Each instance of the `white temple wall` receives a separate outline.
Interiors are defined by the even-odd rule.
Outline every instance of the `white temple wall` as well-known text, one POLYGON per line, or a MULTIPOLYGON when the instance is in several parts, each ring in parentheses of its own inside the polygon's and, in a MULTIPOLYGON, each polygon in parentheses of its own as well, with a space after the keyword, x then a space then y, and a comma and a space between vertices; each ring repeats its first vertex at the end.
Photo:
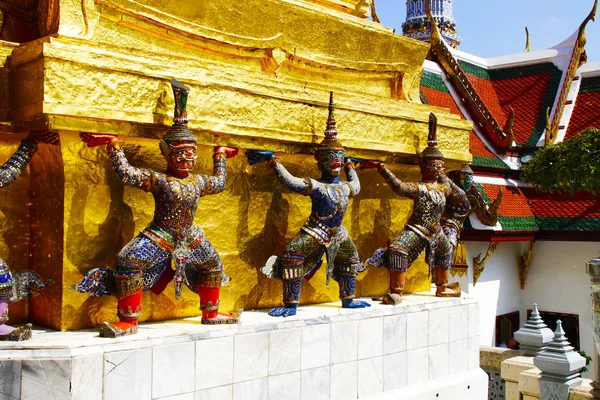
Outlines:
MULTIPOLYGON (((489 242, 466 242, 469 268, 468 277, 451 277, 451 281, 458 281, 465 292, 476 299, 480 306, 480 345, 495 346, 495 316, 520 310, 521 326, 526 320, 527 310, 532 308, 533 303, 537 303, 542 311, 579 314, 579 332, 581 349, 594 358, 594 345, 591 333, 591 306, 589 278, 585 270, 586 262, 600 255, 600 243, 592 242, 537 241, 534 249, 524 289, 520 290, 520 281, 518 268, 519 258, 528 250, 528 242, 501 242, 495 253, 491 254, 486 264, 485 269, 475 286, 473 286, 473 258, 480 253, 485 256, 489 242)), ((589 372, 584 375, 590 379, 593 373, 589 372)), ((598 366, 592 364, 592 370, 598 366)), ((555 326, 549 326, 553 331, 555 326)))
MULTIPOLYGON (((589 280, 585 267, 587 261, 600 256, 600 243, 594 242, 568 242, 538 241, 534 249, 525 288, 522 292, 522 303, 521 318, 523 323, 526 315, 526 310, 534 303, 538 303, 540 310, 579 315, 579 326, 580 348, 594 358, 595 348, 591 332, 591 304, 589 280)), ((596 368, 599 363, 595 362, 591 369, 596 368)), ((588 372, 585 377, 591 378, 592 374, 588 372)), ((548 326, 554 330, 555 326, 548 326)))
POLYGON ((518 256, 521 248, 520 243, 512 242, 504 242, 499 244, 495 253, 491 254, 486 264, 485 269, 475 286, 473 286, 473 258, 480 253, 485 256, 489 243, 485 242, 466 242, 467 258, 469 266, 468 277, 464 276, 460 278, 457 275, 449 280, 459 282, 463 290, 479 302, 480 312, 480 345, 495 346, 495 326, 496 316, 516 311, 521 311, 521 294, 518 271, 518 256))

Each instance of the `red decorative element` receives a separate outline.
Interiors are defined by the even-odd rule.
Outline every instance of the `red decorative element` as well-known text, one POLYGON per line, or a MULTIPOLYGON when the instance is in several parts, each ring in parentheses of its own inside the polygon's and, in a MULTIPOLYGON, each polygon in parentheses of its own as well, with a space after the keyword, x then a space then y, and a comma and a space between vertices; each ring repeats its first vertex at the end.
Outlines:
MULTIPOLYGON (((118 310, 123 310, 124 312, 128 310, 136 311, 140 310, 141 313, 141 306, 142 292, 141 290, 134 294, 118 299, 118 310)), ((122 330, 127 330, 138 325, 138 318, 130 318, 119 316, 119 322, 114 326, 122 330)))
POLYGON ((551 74, 548 72, 544 73, 493 81, 493 86, 500 106, 503 112, 508 115, 510 107, 519 111, 515 120, 513 130, 515 141, 519 144, 523 145, 527 143, 540 118, 546 111, 543 104, 550 80, 551 74))
POLYGON ((175 271, 171 268, 167 267, 159 279, 155 283, 150 290, 157 295, 161 294, 165 289, 168 284, 172 281, 175 275, 175 271))
POLYGON ((591 127, 592 128, 600 129, 600 92, 590 92, 584 93, 580 93, 576 99, 574 111, 571 117, 565 138, 565 140, 576 136, 584 130, 591 127))
MULTIPOLYGON (((199 286, 197 287, 197 291, 200 297, 201 305, 214 305, 219 304, 220 292, 220 287, 199 286)), ((202 319, 210 319, 215 318, 218 314, 218 309, 216 310, 202 311, 202 319)))

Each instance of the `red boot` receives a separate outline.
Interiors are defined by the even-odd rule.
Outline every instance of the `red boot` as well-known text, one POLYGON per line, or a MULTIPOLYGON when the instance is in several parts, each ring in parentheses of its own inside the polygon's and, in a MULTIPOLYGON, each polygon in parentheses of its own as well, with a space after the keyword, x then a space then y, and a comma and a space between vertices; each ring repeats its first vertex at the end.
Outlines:
POLYGON ((100 337, 105 337, 114 338, 134 334, 138 332, 138 319, 141 315, 141 309, 142 289, 131 295, 120 298, 118 300, 117 314, 119 318, 119 322, 112 324, 105 322, 100 329, 100 337))
POLYGON ((202 311, 202 324, 235 324, 239 322, 239 317, 242 311, 235 311, 231 313, 219 313, 218 311, 219 307, 220 287, 213 287, 198 285, 197 289, 200 299, 200 308, 202 311))

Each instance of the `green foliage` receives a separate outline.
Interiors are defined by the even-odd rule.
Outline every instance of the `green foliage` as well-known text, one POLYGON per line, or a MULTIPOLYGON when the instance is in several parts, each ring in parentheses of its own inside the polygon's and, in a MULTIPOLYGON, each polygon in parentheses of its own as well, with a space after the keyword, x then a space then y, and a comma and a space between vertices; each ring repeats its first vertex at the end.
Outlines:
POLYGON ((533 185, 539 190, 552 192, 561 191, 572 193, 582 190, 594 193, 600 191, 600 130, 591 128, 584 131, 578 136, 562 142, 542 148, 536 152, 532 160, 521 168, 523 180, 533 185))
POLYGON ((586 359, 586 366, 579 372, 584 373, 588 371, 588 370, 587 366, 591 363, 592 359, 585 351, 581 350, 576 350, 580 355, 586 359))

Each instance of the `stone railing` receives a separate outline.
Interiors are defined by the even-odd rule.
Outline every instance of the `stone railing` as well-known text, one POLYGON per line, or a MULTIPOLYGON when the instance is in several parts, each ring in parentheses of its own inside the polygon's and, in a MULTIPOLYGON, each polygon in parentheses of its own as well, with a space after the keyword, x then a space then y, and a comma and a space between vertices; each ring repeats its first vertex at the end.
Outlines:
MULTIPOLYGON (((505 383, 506 390, 503 399, 512 400, 534 400, 541 399, 540 381, 542 371, 534 366, 533 361, 533 357, 517 356, 518 357, 508 358, 501 362, 501 378, 505 383)), ((570 388, 569 393, 568 400, 576 400, 593 399, 591 383, 590 379, 583 379, 581 384, 570 388)), ((480 354, 480 364, 481 368, 488 372, 484 364, 483 348, 480 354)), ((489 399, 503 398, 503 397, 492 397, 491 391, 489 399)), ((490 387, 493 382, 490 381, 490 387)))
POLYGON ((501 376, 501 365, 504 360, 518 356, 518 351, 504 348, 499 348, 487 346, 480 346, 480 367, 489 375, 488 399, 505 399, 505 381, 501 376))

